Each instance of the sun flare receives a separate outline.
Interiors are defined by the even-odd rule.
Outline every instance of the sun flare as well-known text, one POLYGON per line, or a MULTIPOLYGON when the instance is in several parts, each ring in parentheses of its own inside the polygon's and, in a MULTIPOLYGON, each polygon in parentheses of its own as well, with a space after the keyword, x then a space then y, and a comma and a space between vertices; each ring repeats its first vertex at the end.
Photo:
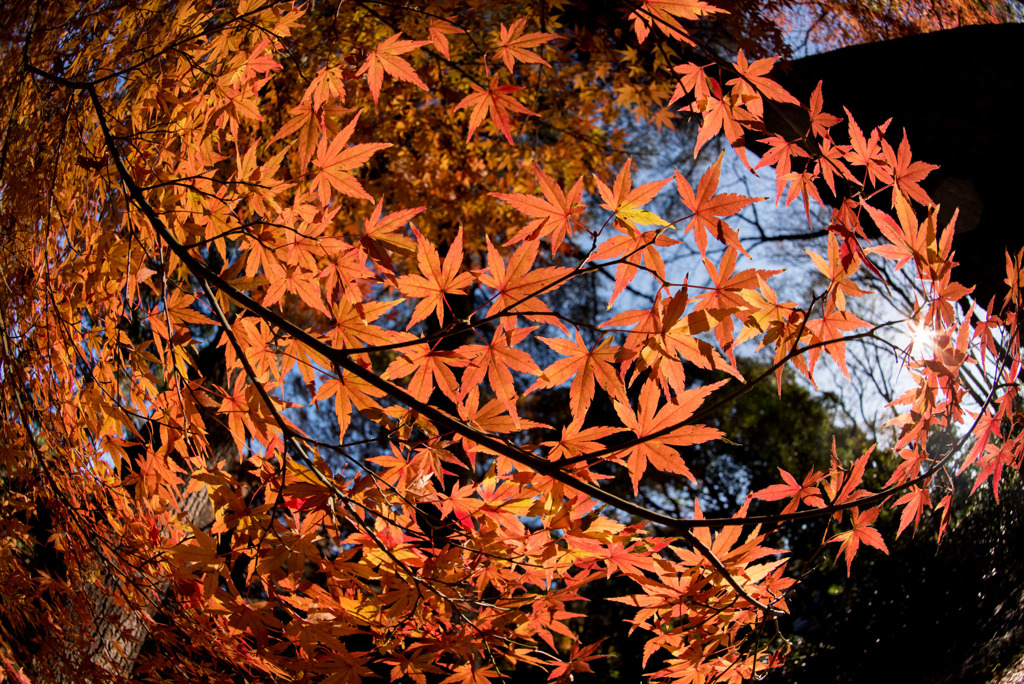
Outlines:
POLYGON ((935 331, 928 325, 919 321, 915 320, 910 322, 909 327, 909 334, 911 341, 909 352, 911 357, 917 359, 921 359, 930 353, 934 345, 935 331))

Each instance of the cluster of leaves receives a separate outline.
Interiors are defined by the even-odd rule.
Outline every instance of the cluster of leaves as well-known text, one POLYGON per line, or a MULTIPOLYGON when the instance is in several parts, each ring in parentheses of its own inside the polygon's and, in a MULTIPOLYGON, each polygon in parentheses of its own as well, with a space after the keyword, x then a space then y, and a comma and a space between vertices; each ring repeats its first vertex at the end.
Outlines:
POLYGON ((37 3, 12 13, 5 45, 2 217, 0 317, 3 441, 0 451, 0 661, 8 678, 124 677, 147 634, 148 669, 161 679, 197 680, 234 671, 283 680, 359 681, 374 674, 420 681, 487 683, 520 664, 541 668, 561 682, 588 669, 594 646, 577 642, 568 605, 587 584, 612 576, 628 579, 632 629, 647 633, 645 659, 658 653, 658 681, 738 681, 777 663, 781 654, 756 638, 794 584, 764 525, 812 517, 831 519, 847 566, 863 545, 886 548, 873 523, 884 506, 903 506, 900 532, 919 520, 957 453, 928 451, 930 430, 965 425, 973 445, 960 467, 981 466, 976 485, 1020 465, 1022 431, 1016 429, 1020 260, 1007 259, 1011 290, 1001 311, 967 319, 955 306, 970 290, 951 280, 953 226, 942 228, 919 182, 933 167, 913 159, 907 137, 894 150, 881 127, 868 133, 825 112, 820 89, 805 106, 811 125, 797 141, 764 130, 765 107, 800 103, 770 78, 775 58, 697 56, 693 22, 722 12, 700 0, 649 0, 623 8, 618 33, 575 32, 572 11, 481 3, 462 15, 441 1, 424 8, 303 8, 254 0, 109 3, 98 0, 69 7, 37 3), (684 449, 723 436, 705 423, 712 410, 791 365, 811 380, 824 353, 845 373, 846 343, 904 321, 871 324, 849 313, 846 300, 867 294, 851 280, 872 258, 912 268, 922 291, 913 322, 934 332, 932 351, 906 361, 911 387, 898 401, 898 468, 880 491, 865 489, 873 451, 753 493, 757 499, 787 502, 779 515, 678 516, 651 511, 600 486, 612 473, 627 476, 636 495, 654 470, 694 478, 684 449), (833 215, 827 255, 810 255, 827 282, 807 303, 783 302, 768 282, 777 271, 736 268, 746 249, 726 219, 761 199, 719 192, 721 156, 694 186, 681 175, 635 185, 632 163, 617 152, 623 109, 662 126, 682 111, 699 125, 694 152, 722 132, 745 162, 744 138, 763 135, 772 151, 756 165, 776 170, 778 202, 819 200, 815 183, 841 177, 860 190, 833 215), (609 307, 642 274, 658 284, 652 306, 620 312, 598 325, 566 316, 551 302, 574 282, 598 271, 615 272, 609 307), (569 384, 569 420, 557 431, 523 414, 530 394, 569 384), (694 240, 711 286, 699 288, 666 269, 662 251, 682 240, 694 240), (736 348, 751 340, 774 353, 772 368, 746 379, 736 366, 736 348), (337 417, 336 443, 314 438, 290 417, 293 407, 337 417), (673 181, 687 214, 670 221, 645 207, 673 181), (527 350, 538 341, 560 357, 543 368, 527 350), (699 384, 687 377, 688 362, 723 379, 699 384), (986 362, 980 385, 965 381, 964 366, 986 362), (871 220, 885 239, 872 246, 860 220, 871 220), (609 67, 627 39, 630 69, 609 67), (611 402, 614 416, 597 415, 598 391, 611 402), (641 521, 627 525, 609 507, 641 521))

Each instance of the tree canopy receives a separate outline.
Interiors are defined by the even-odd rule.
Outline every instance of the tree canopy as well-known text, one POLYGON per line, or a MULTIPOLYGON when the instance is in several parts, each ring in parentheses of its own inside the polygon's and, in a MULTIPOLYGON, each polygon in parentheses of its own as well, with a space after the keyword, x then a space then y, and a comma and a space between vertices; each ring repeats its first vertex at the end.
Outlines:
POLYGON ((885 11, 847 2, 544 2, 314 3, 89 0, 8 7, 0 49, 0 277, 0 541, 0 664, 11 681, 228 680, 490 682, 530 667, 559 682, 589 670, 597 646, 580 638, 575 606, 590 585, 613 578, 653 681, 740 681, 781 663, 786 650, 769 629, 795 583, 778 527, 814 518, 829 527, 826 542, 846 569, 866 547, 889 550, 874 521, 886 510, 899 514, 898 537, 934 510, 942 535, 959 473, 997 494, 1004 469, 1019 469, 1024 438, 1018 426, 1020 254, 1005 255, 1007 289, 997 301, 973 304, 970 285, 953 279, 955 217, 946 223, 921 183, 935 167, 912 153, 913 134, 888 123, 863 128, 818 88, 801 102, 775 80, 776 61, 802 39, 830 45, 1006 19, 1011 10, 967 1, 886 3, 885 11), (888 441, 845 456, 834 440, 806 471, 786 471, 709 519, 696 500, 678 512, 659 506, 651 486, 667 475, 694 486, 723 461, 710 445, 748 427, 715 416, 753 389, 797 372, 812 386, 826 364, 848 379, 847 346, 864 341, 889 346, 904 374, 888 441), (753 173, 775 174, 775 201, 828 236, 806 263, 821 277, 802 300, 772 285, 782 271, 751 263, 738 214, 772 200, 720 188, 727 153, 753 173), (629 152, 630 130, 679 128, 703 172, 655 177, 629 152), (905 300, 871 318, 856 308, 865 275, 905 300), (781 104, 804 109, 809 123, 795 135, 764 123, 781 104), (851 188, 820 226, 818 182, 851 188), (685 273, 668 258, 680 244, 700 255, 685 273), (757 351, 766 363, 748 365, 736 356, 757 351), (671 215, 651 204, 672 193, 671 215), (768 147, 759 160, 747 148, 753 139, 768 147))

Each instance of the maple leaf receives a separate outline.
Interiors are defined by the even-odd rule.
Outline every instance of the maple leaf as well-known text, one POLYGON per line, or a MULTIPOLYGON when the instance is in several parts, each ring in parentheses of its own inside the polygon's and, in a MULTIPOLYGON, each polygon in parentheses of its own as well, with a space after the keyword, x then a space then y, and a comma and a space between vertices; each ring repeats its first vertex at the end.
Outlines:
POLYGON ((566 193, 535 163, 535 174, 544 196, 543 199, 536 196, 516 193, 491 193, 492 196, 506 202, 519 211, 535 219, 522 228, 507 244, 512 245, 525 240, 532 240, 546 237, 550 239, 552 253, 557 253, 564 239, 573 232, 573 221, 586 210, 582 202, 582 176, 566 193))
POLYGON ((637 443, 619 451, 614 460, 625 463, 629 471, 635 495, 638 491, 639 483, 649 463, 659 470, 683 475, 696 485, 696 480, 674 446, 688 446, 716 439, 723 435, 722 431, 702 425, 684 425, 684 421, 692 415, 708 395, 726 383, 722 381, 694 389, 684 391, 659 408, 658 404, 661 394, 656 383, 649 380, 644 384, 639 397, 639 412, 635 414, 628 404, 617 401, 612 401, 617 414, 625 426, 636 434, 637 443))
POLYGON ((614 399, 627 403, 625 388, 614 366, 617 349, 611 345, 612 337, 606 337, 593 348, 587 347, 577 331, 573 340, 541 337, 537 338, 553 350, 566 357, 555 362, 542 371, 538 379, 524 394, 528 394, 537 389, 557 386, 571 379, 570 395, 570 408, 574 424, 582 424, 595 394, 595 380, 614 399))
POLYGON ((896 270, 901 269, 911 258, 915 261, 920 277, 930 280, 941 280, 952 266, 949 261, 952 233, 948 227, 940 237, 937 225, 937 207, 931 207, 925 220, 919 222, 915 212, 898 188, 893 189, 893 201, 897 214, 898 222, 884 212, 868 204, 864 205, 879 230, 889 243, 868 248, 866 252, 880 254, 885 258, 897 261, 896 270))
POLYGON ((429 89, 411 66, 408 61, 398 56, 430 43, 431 41, 400 40, 401 32, 398 32, 380 43, 370 52, 366 60, 356 73, 357 77, 366 74, 374 105, 378 104, 379 95, 383 84, 383 77, 385 73, 399 80, 411 83, 425 92, 429 89))
POLYGON ((846 109, 851 148, 846 154, 847 161, 854 165, 866 167, 867 181, 872 185, 879 183, 888 185, 894 183, 880 145, 881 133, 883 129, 877 127, 872 130, 870 137, 866 139, 851 113, 846 109))
POLYGON ((888 554, 888 550, 879 532, 871 526, 879 515, 879 509, 870 509, 860 513, 857 508, 852 508, 852 519, 853 529, 836 535, 829 539, 827 543, 840 542, 839 553, 845 556, 849 576, 853 559, 862 542, 878 549, 888 554))
POLYGON ((640 232, 631 225, 623 226, 627 234, 612 237, 601 244, 591 255, 591 260, 622 259, 615 272, 613 289, 607 309, 611 309, 618 296, 635 277, 642 265, 646 270, 653 271, 654 275, 663 280, 666 276, 665 264, 658 248, 681 243, 669 238, 658 231, 640 232))
POLYGON ((335 411, 340 431, 343 435, 351 422, 353 407, 358 411, 377 416, 383 415, 383 409, 376 400, 384 396, 384 392, 361 379, 345 372, 340 378, 329 378, 322 382, 312 400, 317 402, 331 397, 335 397, 335 411))
MULTIPOLYGON (((480 405, 480 386, 467 386, 468 391, 462 397, 457 407, 459 416, 462 420, 478 429, 491 433, 506 434, 534 428, 542 428, 551 429, 548 425, 509 414, 504 401, 497 398, 480 405)), ((479 445, 468 437, 462 437, 462 444, 472 464, 477 452, 496 454, 493 450, 479 445)))
POLYGON ((791 499, 780 513, 784 515, 796 511, 802 502, 816 508, 824 507, 825 503, 820 495, 820 491, 817 485, 824 477, 823 473, 813 471, 806 476, 802 483, 798 483, 790 473, 779 467, 779 471, 786 484, 773 485, 753 493, 752 498, 768 501, 775 501, 783 499, 791 499))
POLYGON ((441 681, 441 684, 490 684, 491 681, 500 677, 499 673, 490 665, 479 667, 472 664, 459 665, 455 670, 453 674, 441 681))
POLYGON ((829 134, 828 129, 842 121, 840 118, 822 111, 823 105, 822 83, 820 80, 811 95, 809 104, 810 126, 811 133, 823 139, 829 138, 829 134))
POLYGON ((780 303, 776 292, 770 287, 762 276, 758 275, 759 290, 745 289, 739 292, 750 308, 749 314, 744 321, 744 330, 734 343, 738 345, 760 333, 766 333, 759 348, 771 343, 776 338, 770 334, 777 325, 788 321, 795 312, 795 303, 791 302, 780 303))
POLYGON ((456 106, 454 112, 472 106, 466 142, 468 143, 481 123, 489 116, 510 144, 514 144, 510 127, 509 112, 535 116, 540 115, 526 107, 510 95, 525 88, 517 86, 498 85, 498 75, 494 75, 486 90, 474 84, 470 84, 473 92, 461 100, 456 106))
POLYGON ((605 447, 599 440, 622 431, 622 428, 603 426, 594 426, 583 429, 578 421, 574 421, 567 426, 563 427, 561 436, 558 441, 543 442, 542 445, 550 448, 547 456, 549 460, 556 461, 560 459, 576 458, 584 454, 593 452, 605 447))
POLYGON ((849 264, 844 264, 841 256, 839 244, 831 232, 827 238, 828 244, 828 261, 809 249, 805 251, 810 257, 815 266, 829 281, 829 287, 830 301, 834 301, 836 308, 841 311, 845 310, 846 306, 845 296, 859 297, 870 293, 863 290, 850 279, 853 274, 859 267, 859 259, 850 260, 849 264))
POLYGON ((842 339, 844 332, 864 327, 869 327, 869 324, 849 312, 833 306, 826 309, 821 318, 809 320, 806 324, 806 331, 815 343, 829 342, 827 344, 811 349, 808 353, 809 365, 812 371, 823 347, 836 363, 845 378, 850 379, 845 360, 845 343, 842 339))
POLYGON ((557 661, 560 663, 550 672, 549 681, 555 680, 572 682, 574 673, 592 673, 593 671, 589 665, 589 661, 608 657, 603 654, 594 654, 595 650, 599 647, 603 639, 602 639, 581 648, 578 642, 573 642, 569 656, 566 661, 557 661))
POLYGON ((766 77, 779 57, 774 57, 759 59, 749 64, 742 49, 740 49, 734 66, 739 76, 727 82, 728 85, 751 87, 771 100, 796 105, 800 105, 799 101, 775 81, 766 77))
POLYGON ((335 120, 353 110, 326 100, 344 96, 344 89, 340 82, 331 78, 332 70, 326 70, 317 75, 299 104, 288 112, 293 116, 277 132, 270 142, 285 139, 297 133, 297 144, 300 166, 305 168, 313 157, 321 135, 336 136, 341 129, 335 120))
POLYGON ((508 28, 502 23, 500 29, 499 49, 497 53, 510 73, 512 72, 516 61, 527 63, 541 64, 550 68, 550 64, 538 55, 530 51, 529 48, 534 48, 560 37, 556 34, 537 32, 523 33, 528 18, 524 17, 514 21, 508 28))
POLYGON ((652 376, 664 384, 667 392, 685 388, 685 371, 679 356, 700 368, 722 370, 741 380, 742 376, 719 355, 710 344, 696 336, 710 330, 729 315, 728 311, 712 311, 704 309, 683 315, 690 301, 687 295, 687 288, 683 287, 667 301, 658 294, 653 309, 630 311, 616 316, 602 325, 612 326, 634 324, 633 331, 627 338, 619 357, 623 364, 621 374, 625 373, 630 359, 639 355, 637 371, 651 369, 652 376))
POLYGON ((499 328, 494 332, 491 343, 482 345, 466 345, 456 350, 459 354, 470 360, 463 373, 461 395, 464 397, 477 388, 486 377, 498 400, 512 418, 515 427, 519 430, 520 422, 516 408, 516 401, 518 394, 511 371, 539 376, 540 370, 527 352, 513 348, 527 338, 536 328, 530 327, 505 331, 499 328))
POLYGON ((809 199, 813 198, 821 206, 825 205, 819 194, 815 182, 819 176, 818 172, 805 170, 801 173, 791 172, 782 177, 783 184, 791 183, 785 201, 786 208, 798 197, 802 198, 808 225, 811 226, 810 209, 809 199))
POLYGON ((928 490, 915 486, 902 497, 895 502, 894 506, 904 505, 905 507, 901 515, 899 528, 896 535, 897 539, 912 521, 914 523, 915 533, 919 524, 921 516, 925 508, 931 506, 931 502, 928 490))
POLYGON ((843 162, 844 156, 849 147, 835 145, 827 139, 820 142, 818 149, 818 155, 814 162, 814 171, 822 177, 834 196, 839 196, 836 190, 835 181, 836 174, 855 184, 858 182, 849 169, 843 162))
MULTIPOLYGON (((859 457, 854 462, 849 472, 842 477, 825 485, 826 490, 832 502, 838 504, 851 502, 869 495, 868 491, 857 488, 862 484, 868 461, 873 453, 876 446, 872 445, 859 457), (841 482, 841 486, 837 483, 841 482)), ((840 473, 835 437, 832 439, 832 453, 833 473, 840 473)))
POLYGON ((317 192, 322 206, 327 207, 330 202, 330 191, 332 187, 343 195, 360 199, 373 200, 349 171, 361 166, 376 152, 390 147, 390 143, 366 143, 346 146, 360 117, 358 113, 329 143, 326 137, 321 138, 316 155, 315 166, 318 170, 312 181, 312 189, 317 192))
MULTIPOLYGON (((697 100, 705 99, 711 95, 711 91, 709 87, 709 80, 713 81, 704 70, 711 65, 699 66, 693 63, 687 63, 673 67, 673 71, 680 75, 679 80, 675 87, 671 97, 667 105, 671 105, 691 92, 697 100)), ((715 86, 720 89, 716 80, 715 86)))
POLYGON ((537 295, 552 287, 572 269, 564 267, 533 268, 539 249, 539 241, 528 241, 516 249, 507 264, 488 237, 487 241, 488 269, 474 272, 481 284, 495 291, 494 300, 485 315, 489 317, 502 312, 502 326, 509 331, 516 326, 516 313, 520 314, 531 320, 549 322, 565 330, 564 325, 552 313, 550 309, 537 295))
POLYGON ((905 129, 904 135, 896 153, 886 140, 881 141, 887 161, 892 170, 892 176, 896 186, 902 194, 925 206, 932 203, 929 197, 919 184, 930 172, 940 167, 920 161, 911 162, 911 150, 905 129))
POLYGON ((719 217, 734 215, 753 203, 764 199, 728 193, 715 195, 718 186, 721 163, 724 155, 724 150, 715 162, 702 175, 695 194, 688 181, 677 171, 674 172, 678 192, 684 204, 694 213, 684 232, 693 231, 698 248, 702 256, 706 254, 707 240, 706 231, 710 231, 719 241, 749 257, 740 242, 738 233, 719 217))
POLYGON ((701 0, 643 0, 639 8, 634 10, 627 18, 633 21, 634 31, 640 43, 644 43, 648 36, 652 25, 656 27, 667 36, 691 44, 686 31, 676 18, 692 21, 709 14, 724 11, 701 0))
POLYGON ((422 299, 415 308, 408 324, 407 329, 429 316, 432 310, 437 315, 439 324, 444 325, 445 294, 464 295, 466 290, 474 281, 473 274, 466 272, 459 273, 463 260, 463 233, 461 227, 446 255, 442 266, 437 249, 416 230, 416 235, 418 244, 417 259, 421 275, 404 275, 397 279, 398 290, 407 296, 422 299))
POLYGON ((374 263, 387 274, 394 275, 394 266, 388 252, 395 252, 409 257, 415 250, 417 242, 398 231, 426 208, 422 206, 403 210, 383 216, 383 199, 376 204, 372 213, 364 222, 363 234, 360 238, 360 243, 374 263))
POLYGON ((792 172, 792 157, 809 157, 808 153, 803 147, 800 141, 788 141, 780 135, 776 134, 762 139, 758 142, 769 145, 769 149, 753 168, 754 171, 765 166, 774 166, 776 181, 776 205, 787 182, 783 179, 792 172))
POLYGON ((297 294, 308 306, 329 316, 329 312, 326 306, 320 288, 318 273, 304 272, 298 268, 290 268, 285 271, 285 276, 273 281, 267 291, 262 302, 264 306, 271 306, 279 302, 286 292, 297 294))
MULTIPOLYGON (((742 294, 745 291, 757 291, 760 281, 764 281, 782 271, 776 270, 749 269, 734 273, 739 252, 728 246, 718 267, 705 256, 703 261, 711 282, 711 287, 698 298, 697 310, 707 310, 711 312, 727 312, 742 321, 747 319, 749 304, 742 294)), ((726 316, 714 328, 716 339, 735 367, 734 349, 736 345, 733 320, 731 316, 726 316)))
POLYGON ((668 222, 651 212, 641 209, 641 207, 653 200, 663 187, 670 182, 671 178, 645 183, 635 188, 632 187, 631 174, 632 159, 628 159, 617 175, 612 188, 610 188, 595 175, 595 179, 602 202, 600 206, 614 213, 617 220, 635 228, 635 224, 668 226, 668 222))
POLYGON ((454 15, 443 19, 432 19, 428 28, 428 36, 431 42, 434 46, 444 57, 447 60, 451 60, 449 42, 446 36, 467 32, 463 29, 458 27, 451 23, 456 18, 454 15))
POLYGON ((991 476, 993 496, 998 504, 999 498, 999 485, 1004 468, 1009 467, 1014 470, 1018 470, 1020 465, 1021 457, 1019 449, 1021 440, 1017 438, 1008 441, 1001 445, 989 444, 984 447, 983 454, 978 460, 980 470, 976 478, 971 491, 972 495, 981 485, 991 476))

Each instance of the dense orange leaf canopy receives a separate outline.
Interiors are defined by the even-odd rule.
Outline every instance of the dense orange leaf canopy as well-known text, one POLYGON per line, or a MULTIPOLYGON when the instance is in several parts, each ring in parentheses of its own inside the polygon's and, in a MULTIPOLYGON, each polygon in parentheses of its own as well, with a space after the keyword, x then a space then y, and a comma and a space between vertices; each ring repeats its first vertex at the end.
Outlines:
POLYGON ((0 43, 0 281, 0 681, 117 681, 133 676, 161 681, 329 681, 493 682, 526 666, 565 682, 600 655, 572 629, 582 588, 615 575, 634 587, 615 600, 630 609, 655 681, 740 681, 781 660, 758 627, 787 609, 786 554, 768 534, 776 524, 815 516, 830 523, 832 544, 848 567, 865 546, 888 549, 874 522, 884 507, 902 507, 901 533, 934 506, 948 509, 951 478, 968 468, 997 492, 1001 473, 1020 466, 1024 434, 1017 428, 1021 255, 1007 255, 1009 293, 984 315, 967 308, 971 288, 952 279, 952 233, 919 183, 934 167, 912 155, 913 130, 893 141, 832 114, 819 89, 805 107, 810 123, 804 137, 790 141, 763 126, 765 108, 797 101, 772 79, 789 21, 813 9, 843 42, 881 36, 873 23, 906 31, 1000 18, 966 13, 975 3, 896 3, 889 19, 844 2, 771 3, 646 0, 595 11, 571 2, 281 3, 254 0, 88 1, 9 6, 0 43), (655 470, 699 480, 687 465, 687 450, 724 435, 706 423, 709 412, 791 364, 811 381, 827 355, 845 375, 847 344, 911 323, 931 331, 928 352, 902 356, 907 379, 891 425, 899 466, 882 489, 869 489, 864 476, 881 451, 810 473, 781 473, 782 483, 751 495, 780 505, 775 515, 705 519, 699 507, 679 518, 646 509, 633 499, 655 470), (811 253, 808 265, 822 276, 806 301, 789 302, 768 283, 779 271, 740 265, 746 239, 734 216, 765 199, 722 190, 722 155, 698 178, 652 178, 626 152, 627 126, 693 126, 693 153, 721 138, 747 163, 743 141, 759 135, 772 149, 756 166, 777 171, 776 204, 815 203, 817 183, 843 176, 855 190, 830 223, 826 254, 811 253), (862 320, 850 303, 869 294, 853 279, 901 268, 915 287, 913 312, 898 320, 862 320), (563 305, 569 288, 600 271, 610 276, 606 304, 631 302, 604 319, 578 320, 563 305), (734 355, 745 342, 774 358, 764 377, 742 378, 734 355), (567 387, 567 416, 559 423, 532 403, 537 392, 567 387), (937 427, 959 430, 965 450, 929 451, 928 434, 937 427), (702 257, 692 273, 676 272, 664 255, 689 242, 702 257), (654 200, 674 181, 683 214, 660 216, 654 200), (693 365, 722 379, 699 385, 686 375, 693 365), (651 299, 625 296, 640 282, 654 283, 651 299), (869 241, 860 221, 874 224, 883 238, 869 241))

